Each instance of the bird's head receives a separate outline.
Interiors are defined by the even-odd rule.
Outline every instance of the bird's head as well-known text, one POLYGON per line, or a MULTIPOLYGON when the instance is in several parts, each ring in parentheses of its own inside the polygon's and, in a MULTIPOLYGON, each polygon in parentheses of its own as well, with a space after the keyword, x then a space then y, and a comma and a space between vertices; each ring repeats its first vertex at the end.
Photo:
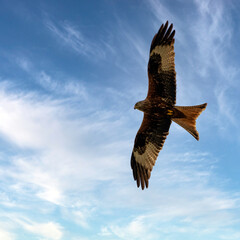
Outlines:
POLYGON ((137 109, 141 111, 144 111, 147 106, 146 105, 146 101, 144 100, 142 101, 140 101, 135 104, 134 109, 137 109))

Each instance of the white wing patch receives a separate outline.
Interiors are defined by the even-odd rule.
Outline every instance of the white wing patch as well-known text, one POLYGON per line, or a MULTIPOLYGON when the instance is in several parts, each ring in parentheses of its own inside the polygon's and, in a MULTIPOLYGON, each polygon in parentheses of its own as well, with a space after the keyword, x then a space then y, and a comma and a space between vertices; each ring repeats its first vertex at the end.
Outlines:
POLYGON ((150 56, 150 57, 154 54, 159 54, 161 57, 161 70, 164 71, 168 71, 173 70, 175 69, 174 60, 175 53, 174 52, 174 46, 172 45, 158 45, 151 51, 150 56))
POLYGON ((156 161, 158 154, 160 150, 155 145, 150 142, 147 144, 146 145, 146 149, 144 153, 143 154, 139 154, 138 151, 134 151, 134 155, 136 162, 137 162, 147 169, 152 170, 153 166, 155 165, 155 161, 156 161))

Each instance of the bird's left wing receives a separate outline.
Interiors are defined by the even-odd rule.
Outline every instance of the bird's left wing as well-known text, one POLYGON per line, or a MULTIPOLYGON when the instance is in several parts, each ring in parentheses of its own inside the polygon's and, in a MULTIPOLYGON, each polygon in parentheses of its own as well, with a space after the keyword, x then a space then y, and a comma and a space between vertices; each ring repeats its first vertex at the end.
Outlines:
POLYGON ((171 120, 167 118, 160 118, 156 119, 147 114, 144 114, 143 122, 136 136, 133 150, 131 158, 131 166, 133 173, 134 180, 137 181, 137 185, 139 188, 140 184, 143 190, 146 185, 146 189, 148 186, 148 181, 150 177, 152 169, 155 164, 159 152, 162 148, 166 138, 168 134, 169 128, 171 124, 171 120))

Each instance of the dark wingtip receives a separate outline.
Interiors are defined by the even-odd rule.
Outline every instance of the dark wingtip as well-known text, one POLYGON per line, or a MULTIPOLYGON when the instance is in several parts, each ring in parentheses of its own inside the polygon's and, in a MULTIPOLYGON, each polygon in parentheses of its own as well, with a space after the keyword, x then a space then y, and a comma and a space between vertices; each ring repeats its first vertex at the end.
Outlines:
POLYGON ((175 35, 175 31, 174 29, 169 37, 170 40, 171 38, 171 41, 174 37, 175 35))
POLYGON ((141 185, 141 187, 143 191, 145 187, 148 188, 149 182, 150 181, 148 181, 151 175, 151 171, 149 169, 145 169, 141 164, 137 163, 133 152, 132 151, 131 161, 130 165, 131 165, 133 176, 133 177, 136 182, 138 189, 141 185))
POLYGON ((162 29, 163 34, 165 34, 166 30, 168 27, 168 21, 167 21, 164 26, 163 31, 162 29))
POLYGON ((172 22, 171 24, 168 28, 169 23, 167 20, 166 23, 161 25, 161 26, 158 31, 155 35, 152 41, 150 49, 150 53, 157 45, 166 44, 171 44, 174 40, 175 30, 172 31, 173 27, 173 26, 172 22))
POLYGON ((139 189, 140 185, 140 180, 141 179, 137 178, 137 186, 139 189))
POLYGON ((148 179, 145 184, 146 184, 146 188, 148 188, 148 183, 149 185, 148 179))

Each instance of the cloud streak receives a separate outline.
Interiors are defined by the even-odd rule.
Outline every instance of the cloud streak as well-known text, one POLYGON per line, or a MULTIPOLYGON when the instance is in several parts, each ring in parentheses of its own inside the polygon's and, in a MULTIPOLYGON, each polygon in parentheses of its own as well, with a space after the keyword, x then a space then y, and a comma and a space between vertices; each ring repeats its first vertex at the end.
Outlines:
POLYGON ((105 55, 100 46, 96 44, 92 41, 91 40, 86 38, 78 28, 69 22, 65 21, 59 24, 54 23, 54 22, 49 19, 45 19, 45 25, 49 31, 50 30, 53 33, 55 37, 59 39, 59 42, 64 42, 65 46, 69 47, 77 53, 86 57, 90 56, 92 57, 99 58, 103 58, 105 55))
MULTIPOLYGON (((180 14, 172 14, 166 6, 156 0, 150 1, 150 8, 157 20, 162 22, 169 19, 174 24, 176 31, 176 41, 175 45, 176 59, 175 58, 178 84, 178 104, 196 104, 202 102, 205 98, 210 104, 207 109, 209 118, 207 120, 211 127, 218 127, 220 137, 229 135, 226 129, 233 128, 239 130, 237 125, 238 113, 238 107, 236 104, 237 99, 228 93, 235 91, 239 77, 239 72, 236 65, 230 63, 233 59, 228 59, 228 54, 232 52, 233 57, 234 35, 234 27, 230 12, 230 6, 221 1, 217 3, 210 1, 194 1, 195 8, 191 9, 194 13, 194 19, 179 19, 180 14), (167 19, 163 19, 166 14, 167 19)), ((186 7, 190 7, 187 3, 182 5, 186 7)))
POLYGON ((63 235, 62 228, 59 224, 52 222, 42 223, 38 223, 27 220, 28 221, 24 220, 17 219, 16 222, 20 224, 25 230, 32 233, 37 236, 43 237, 50 240, 61 240, 63 235))

